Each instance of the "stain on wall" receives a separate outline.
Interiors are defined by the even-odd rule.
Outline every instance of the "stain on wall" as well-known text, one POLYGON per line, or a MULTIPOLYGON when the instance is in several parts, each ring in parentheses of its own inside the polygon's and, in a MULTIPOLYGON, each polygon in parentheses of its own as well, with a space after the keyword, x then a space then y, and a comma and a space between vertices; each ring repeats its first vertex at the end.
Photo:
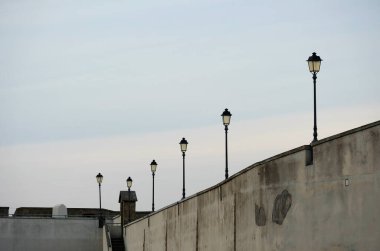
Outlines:
POLYGON ((255 221, 257 226, 265 226, 266 222, 266 216, 264 208, 257 205, 255 205, 255 221))
POLYGON ((272 221, 277 224, 282 225, 283 222, 291 206, 292 202, 292 197, 290 193, 286 190, 282 190, 284 191, 280 194, 276 196, 274 203, 272 215, 272 221))

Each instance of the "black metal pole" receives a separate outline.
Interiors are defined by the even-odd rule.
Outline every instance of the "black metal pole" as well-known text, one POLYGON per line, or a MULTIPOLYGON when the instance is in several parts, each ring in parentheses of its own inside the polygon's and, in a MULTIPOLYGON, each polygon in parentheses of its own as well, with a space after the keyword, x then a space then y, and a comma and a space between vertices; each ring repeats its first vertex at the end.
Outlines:
MULTIPOLYGON (((131 221, 130 216, 130 203, 128 203, 128 223, 131 221)), ((128 188, 128 200, 130 200, 130 188, 128 188)))
POLYGON ((182 153, 183 159, 183 184, 182 195, 182 199, 186 198, 185 197, 185 152, 182 153))
POLYGON ((123 237, 124 230, 123 227, 125 218, 124 213, 124 202, 122 199, 121 204, 121 209, 120 207, 121 211, 120 209, 121 223, 120 225, 121 229, 121 233, 123 237))
POLYGON ((314 93, 314 122, 313 135, 313 139, 312 143, 316 142, 318 141, 317 136, 317 119, 316 102, 316 81, 317 77, 315 71, 313 74, 314 93))
POLYGON ((99 182, 99 204, 100 202, 99 209, 99 215, 101 215, 101 185, 99 182))
POLYGON ((154 205, 154 180, 155 174, 156 173, 152 172, 153 181, 152 188, 152 212, 156 211, 155 210, 154 205))
POLYGON ((124 211, 125 213, 124 206, 124 202, 122 199, 121 204, 122 202, 121 207, 121 212, 120 210, 121 218, 121 232, 123 235, 124 229, 123 229, 125 218, 124 211))
POLYGON ((225 172, 225 179, 228 179, 228 175, 229 177, 228 172, 228 144, 227 137, 228 127, 229 126, 225 125, 225 159, 226 163, 225 172))
POLYGON ((102 228, 103 226, 103 221, 101 209, 101 185, 99 182, 99 211, 98 216, 99 224, 99 228, 102 228))

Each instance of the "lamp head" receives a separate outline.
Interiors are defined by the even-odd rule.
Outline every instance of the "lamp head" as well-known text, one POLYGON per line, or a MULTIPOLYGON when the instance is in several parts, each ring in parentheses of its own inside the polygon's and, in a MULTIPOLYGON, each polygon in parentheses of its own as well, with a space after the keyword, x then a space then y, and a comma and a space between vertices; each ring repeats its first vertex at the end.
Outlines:
POLYGON ((126 179, 128 189, 130 189, 132 185, 132 181, 133 182, 131 178, 132 177, 128 177, 127 181, 126 179))
POLYGON ((97 183, 100 184, 102 183, 103 177, 101 173, 97 173, 99 174, 96 176, 97 183))
POLYGON ((309 57, 307 61, 308 62, 309 70, 311 73, 315 73, 315 74, 319 72, 320 71, 320 67, 322 59, 319 56, 318 57, 314 51, 312 54, 313 55, 309 57))
POLYGON ((153 173, 155 173, 157 168, 157 164, 155 160, 153 160, 150 165, 151 167, 152 174, 153 173))
POLYGON ((186 139, 184 138, 182 138, 182 139, 179 144, 180 144, 181 151, 184 153, 186 152, 188 143, 186 139))
POLYGON ((230 120, 232 115, 228 110, 227 107, 222 114, 221 117, 222 115, 223 123, 226 127, 227 126, 230 124, 230 120))

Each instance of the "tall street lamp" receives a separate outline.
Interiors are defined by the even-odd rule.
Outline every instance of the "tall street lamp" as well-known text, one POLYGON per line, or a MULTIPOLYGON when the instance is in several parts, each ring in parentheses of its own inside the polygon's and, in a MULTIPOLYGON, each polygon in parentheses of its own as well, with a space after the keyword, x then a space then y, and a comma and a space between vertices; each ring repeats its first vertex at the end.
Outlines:
POLYGON ((152 186, 152 211, 153 213, 155 209, 154 206, 154 181, 155 173, 157 168, 157 164, 155 160, 153 160, 150 165, 151 167, 153 181, 152 186))
POLYGON ((311 56, 307 59, 309 70, 313 75, 314 91, 314 117, 313 140, 311 143, 318 141, 317 136, 317 124, 316 105, 316 84, 317 74, 320 70, 320 67, 322 59, 319 56, 318 57, 314 51, 311 56))
POLYGON ((182 139, 179 144, 180 144, 180 148, 182 152, 183 162, 183 184, 182 195, 182 199, 186 198, 185 197, 185 151, 186 153, 188 143, 186 139, 184 138, 182 138, 182 139))
POLYGON ((99 214, 98 212, 99 216, 98 215, 99 219, 99 228, 102 228, 104 224, 104 220, 102 216, 101 207, 101 184, 103 179, 103 175, 102 177, 101 173, 98 173, 98 175, 96 177, 97 182, 99 186, 99 214))
POLYGON ((100 203, 99 208, 99 216, 101 213, 101 185, 103 178, 102 174, 100 173, 98 173, 98 175, 96 177, 97 182, 99 186, 99 205, 100 203))
POLYGON ((228 146, 227 139, 228 125, 230 124, 230 120, 232 115, 228 110, 227 107, 222 114, 223 115, 221 115, 223 119, 223 123, 225 127, 225 163, 226 161, 225 168, 225 179, 228 179, 228 146))
MULTIPOLYGON (((128 198, 129 200, 131 196, 130 193, 130 189, 132 186, 132 182, 133 182, 131 178, 132 177, 128 177, 127 181, 126 179, 128 190, 128 198)), ((130 213, 130 205, 129 203, 128 210, 128 222, 132 221, 131 220, 130 213)))

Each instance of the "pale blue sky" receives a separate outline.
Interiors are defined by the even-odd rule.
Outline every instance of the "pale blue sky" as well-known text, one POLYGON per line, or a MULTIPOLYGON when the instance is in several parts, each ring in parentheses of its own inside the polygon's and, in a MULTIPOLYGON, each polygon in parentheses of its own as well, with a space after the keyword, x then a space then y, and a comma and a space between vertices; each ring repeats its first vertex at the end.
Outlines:
POLYGON ((97 207, 95 176, 99 171, 105 175, 105 207, 116 209, 118 192, 125 186, 125 178, 132 174, 140 181, 135 184, 139 199, 139 210, 150 209, 150 175, 147 164, 155 157, 159 164, 157 184, 166 196, 157 194, 159 208, 180 198, 181 188, 181 160, 178 143, 182 136, 189 138, 189 171, 188 195, 220 181, 223 176, 223 132, 220 115, 225 107, 229 108, 233 115, 230 132, 232 148, 231 167, 233 173, 257 161, 297 146, 310 143, 312 136, 312 80, 305 61, 314 50, 324 60, 318 78, 318 125, 320 138, 377 120, 380 114, 378 70, 380 54, 380 1, 245 1, 213 0, 171 1, 167 0, 143 1, 49 1, 1 0, 0 6, 0 177, 2 206, 51 206, 60 202, 72 207, 97 207), (78 190, 91 194, 90 198, 80 194, 72 195, 78 190), (234 123, 240 130, 234 132, 234 123), (38 193, 40 198, 32 199, 38 193), (48 185, 49 193, 44 192, 48 185))

